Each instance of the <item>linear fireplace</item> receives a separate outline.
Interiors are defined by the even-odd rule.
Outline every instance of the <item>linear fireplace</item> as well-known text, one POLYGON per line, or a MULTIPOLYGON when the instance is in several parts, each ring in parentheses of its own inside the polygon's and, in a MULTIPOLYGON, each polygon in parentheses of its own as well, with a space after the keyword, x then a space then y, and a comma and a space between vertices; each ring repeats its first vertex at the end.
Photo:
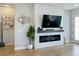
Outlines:
POLYGON ((41 36, 39 37, 39 41, 40 43, 47 42, 58 41, 62 38, 61 37, 60 35, 49 35, 45 36, 41 36))

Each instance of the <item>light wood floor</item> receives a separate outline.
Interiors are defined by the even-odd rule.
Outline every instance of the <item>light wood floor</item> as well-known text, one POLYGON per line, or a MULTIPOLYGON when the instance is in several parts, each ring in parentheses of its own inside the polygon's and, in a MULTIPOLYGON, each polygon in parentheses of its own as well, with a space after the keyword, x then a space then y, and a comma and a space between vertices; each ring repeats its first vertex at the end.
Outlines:
POLYGON ((66 44, 57 46, 49 47, 38 49, 26 50, 28 49, 20 50, 15 50, 17 51, 13 50, 13 46, 8 46, 0 48, 0 55, 3 56, 79 56, 79 45, 75 44, 73 44, 69 43, 71 44, 66 44))

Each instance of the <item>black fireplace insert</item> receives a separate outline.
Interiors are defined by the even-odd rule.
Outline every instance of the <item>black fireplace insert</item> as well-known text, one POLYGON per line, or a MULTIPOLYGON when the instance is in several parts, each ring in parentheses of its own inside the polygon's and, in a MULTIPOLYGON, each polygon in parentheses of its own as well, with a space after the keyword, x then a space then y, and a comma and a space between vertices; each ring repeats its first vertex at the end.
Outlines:
POLYGON ((58 41, 61 39, 60 35, 47 35, 45 36, 41 36, 39 37, 39 41, 40 43, 47 42, 58 41))

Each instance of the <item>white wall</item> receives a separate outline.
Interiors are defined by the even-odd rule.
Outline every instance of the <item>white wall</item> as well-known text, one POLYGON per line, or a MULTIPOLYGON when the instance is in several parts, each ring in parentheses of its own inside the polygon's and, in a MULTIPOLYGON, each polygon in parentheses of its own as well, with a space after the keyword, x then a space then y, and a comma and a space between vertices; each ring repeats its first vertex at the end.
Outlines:
MULTIPOLYGON (((64 14, 64 10, 61 8, 49 5, 43 4, 35 4, 35 12, 34 10, 35 14, 35 31, 36 29, 35 38, 35 48, 39 48, 43 47, 52 46, 60 44, 62 44, 64 41, 64 38, 60 38, 63 39, 63 41, 61 40, 57 42, 58 41, 51 42, 47 43, 49 42, 45 43, 39 43, 39 40, 38 35, 39 35, 41 34, 37 33, 37 29, 39 26, 40 28, 42 24, 43 16, 44 14, 51 15, 57 15, 62 16, 61 26, 64 27, 64 18, 63 20, 64 14)), ((52 34, 54 33, 51 33, 48 35, 52 34)), ((48 34, 48 33, 47 32, 47 34, 48 34)), ((59 34, 59 33, 58 32, 58 34, 59 34)))
MULTIPOLYGON (((35 26, 36 32, 35 37, 36 35, 35 42, 39 41, 38 40, 37 37, 38 33, 37 35, 37 30, 38 26, 41 27, 42 23, 43 16, 44 14, 53 15, 57 15, 62 16, 61 27, 65 28, 64 29, 64 34, 65 42, 70 42, 70 11, 65 10, 62 8, 54 6, 43 4, 35 4, 35 12, 34 10, 35 14, 35 26)), ((38 43, 34 44, 37 45, 37 44, 38 43)), ((63 38, 63 40, 64 40, 64 39, 63 38)))
MULTIPOLYGON (((70 23, 69 15, 69 11, 66 11, 62 8, 54 6, 43 4, 34 4, 36 5, 30 4, 16 4, 16 8, 15 21, 15 49, 18 50, 16 49, 21 49, 28 48, 26 46, 28 43, 28 39, 25 35, 25 32, 28 30, 29 24, 26 24, 22 25, 17 21, 18 17, 19 17, 23 14, 25 14, 27 16, 31 17, 32 23, 34 26, 34 19, 35 21, 35 30, 36 28, 35 37, 37 34, 37 27, 40 26, 41 26, 42 22, 43 15, 45 14, 54 15, 58 15, 62 16, 62 19, 61 26, 64 27, 65 31, 64 29, 64 35, 66 36, 63 36, 67 38, 66 39, 67 43, 69 40, 70 33, 69 35, 70 31, 69 33, 70 29, 69 30, 70 25, 69 23, 70 23)), ((36 37, 35 39, 35 43, 37 41, 36 37)))
POLYGON ((32 21, 32 24, 35 24, 33 23, 34 21, 34 10, 33 6, 34 8, 33 4, 14 4, 16 5, 16 9, 15 20, 15 48, 16 50, 21 49, 27 48, 28 40, 28 39, 25 34, 28 29, 28 28, 30 24, 27 23, 23 25, 22 24, 18 22, 18 19, 20 16, 25 14, 25 15, 30 17, 32 21))
POLYGON ((13 15, 14 17, 15 12, 15 8, 10 6, 7 6, 3 5, 5 6, 0 6, 0 14, 3 15, 13 15))
POLYGON ((14 28, 11 28, 7 29, 3 29, 3 39, 6 45, 14 45, 14 28))
POLYGON ((35 14, 35 23, 36 25, 35 26, 37 27, 42 25, 42 19, 44 14, 53 15, 57 15, 62 16, 62 26, 61 24, 62 28, 64 26, 63 21, 63 16, 64 12, 63 8, 60 8, 55 6, 43 4, 35 4, 35 12, 34 10, 35 14))
POLYGON ((64 19, 63 17, 64 21, 64 32, 65 42, 70 42, 70 11, 66 10, 64 10, 64 19))

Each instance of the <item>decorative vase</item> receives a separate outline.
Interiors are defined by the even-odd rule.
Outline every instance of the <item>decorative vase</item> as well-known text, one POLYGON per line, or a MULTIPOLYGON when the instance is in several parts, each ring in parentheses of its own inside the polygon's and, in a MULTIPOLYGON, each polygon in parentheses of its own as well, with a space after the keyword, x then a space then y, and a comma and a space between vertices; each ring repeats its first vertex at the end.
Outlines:
POLYGON ((31 45, 30 43, 28 46, 28 49, 32 49, 33 47, 32 43, 31 45))
POLYGON ((33 47, 33 43, 31 39, 29 37, 29 40, 28 49, 32 49, 33 47))

